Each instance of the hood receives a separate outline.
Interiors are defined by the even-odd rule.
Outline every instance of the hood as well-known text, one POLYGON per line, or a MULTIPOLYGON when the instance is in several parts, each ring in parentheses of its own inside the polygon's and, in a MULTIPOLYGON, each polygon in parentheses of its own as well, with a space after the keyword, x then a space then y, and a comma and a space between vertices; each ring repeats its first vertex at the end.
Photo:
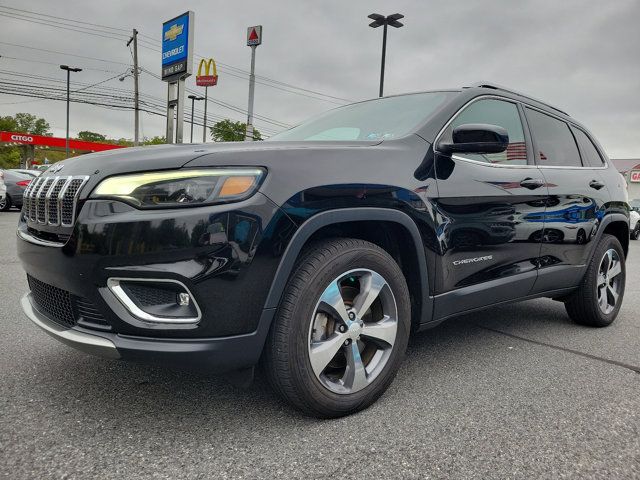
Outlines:
POLYGON ((380 144, 380 141, 372 142, 259 142, 231 142, 204 144, 174 144, 118 149, 84 155, 56 163, 59 167, 55 172, 50 169, 44 172, 41 176, 63 176, 86 175, 90 177, 83 189, 81 198, 86 198, 102 179, 113 175, 157 170, 176 169, 185 166, 201 167, 238 165, 255 166, 269 166, 283 156, 276 152, 290 152, 311 151, 316 152, 343 151, 380 144))
MULTIPOLYGON (((241 154, 247 151, 254 160, 259 152, 269 152, 281 150, 336 149, 364 147, 379 144, 381 141, 371 142, 275 142, 232 142, 201 144, 173 144, 117 149, 83 155, 56 163, 58 170, 54 173, 49 170, 45 171, 42 175, 91 175, 101 179, 111 175, 156 170, 179 168, 198 158, 207 155, 215 166, 218 154, 229 153, 241 154)), ((224 164, 222 157, 219 164, 224 164)))

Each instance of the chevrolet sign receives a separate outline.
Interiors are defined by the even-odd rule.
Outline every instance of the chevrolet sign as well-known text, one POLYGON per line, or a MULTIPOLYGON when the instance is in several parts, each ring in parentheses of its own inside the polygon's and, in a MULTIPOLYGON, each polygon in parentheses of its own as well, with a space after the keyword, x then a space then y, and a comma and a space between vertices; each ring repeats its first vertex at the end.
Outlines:
POLYGON ((162 80, 173 82, 178 80, 179 78, 191 75, 193 62, 192 55, 194 15, 193 12, 189 11, 164 23, 162 31, 162 51, 161 56, 162 76, 162 80))

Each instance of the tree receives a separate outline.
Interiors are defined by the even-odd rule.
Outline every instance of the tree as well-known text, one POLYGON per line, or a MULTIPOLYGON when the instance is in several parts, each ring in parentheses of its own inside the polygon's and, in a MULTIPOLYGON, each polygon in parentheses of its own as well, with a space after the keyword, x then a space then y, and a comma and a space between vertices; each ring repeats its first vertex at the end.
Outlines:
POLYGON ((82 131, 78 133, 78 139, 85 141, 98 142, 103 142, 106 140, 106 136, 101 134, 89 131, 82 131))
POLYGON ((15 118, 17 125, 17 131, 31 134, 49 136, 53 135, 49 131, 50 127, 49 123, 43 118, 38 118, 34 115, 27 113, 16 113, 15 118))
POLYGON ((14 117, 8 116, 2 116, 4 117, 0 117, 0 131, 15 131, 19 128, 18 127, 17 123, 14 117))
POLYGON ((17 113, 14 117, 8 116, 0 117, 0 130, 5 131, 13 131, 38 135, 52 136, 52 135, 49 131, 50 127, 49 123, 43 118, 38 118, 34 115, 27 113, 17 113))
MULTIPOLYGON (((217 142, 226 142, 241 141, 245 140, 246 124, 240 121, 234 122, 228 119, 226 119, 216 123, 210 130, 212 139, 217 142)), ((254 140, 262 140, 261 134, 258 130, 254 129, 254 140)))
POLYGON ((155 136, 151 138, 149 138, 145 137, 143 140, 143 144, 146 145, 155 145, 166 144, 166 138, 163 136, 155 136))
MULTIPOLYGON (((11 131, 39 135, 51 136, 52 134, 49 132, 50 126, 48 122, 42 118, 38 118, 34 115, 27 113, 18 113, 14 116, 8 116, 0 117, 0 131, 11 131)), ((9 146, 5 147, 0 147, 0 168, 15 168, 19 166, 23 147, 9 146)))

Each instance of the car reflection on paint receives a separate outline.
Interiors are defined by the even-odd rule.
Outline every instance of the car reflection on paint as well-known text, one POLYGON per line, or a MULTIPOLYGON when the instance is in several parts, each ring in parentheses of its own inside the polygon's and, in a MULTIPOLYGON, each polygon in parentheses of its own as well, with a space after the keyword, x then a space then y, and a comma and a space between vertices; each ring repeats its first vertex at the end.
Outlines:
POLYGON ((506 203, 502 204, 456 205, 438 203, 438 212, 442 217, 443 221, 437 233, 443 251, 454 249, 468 248, 483 245, 496 245, 510 242, 515 236, 515 217, 516 211, 513 205, 506 203))
POLYGON ((547 243, 565 243, 584 244, 588 242, 595 232, 599 223, 600 217, 596 203, 591 199, 584 197, 571 199, 571 204, 567 207, 562 209, 532 213, 523 216, 521 220, 531 228, 519 228, 519 240, 524 240, 547 243))

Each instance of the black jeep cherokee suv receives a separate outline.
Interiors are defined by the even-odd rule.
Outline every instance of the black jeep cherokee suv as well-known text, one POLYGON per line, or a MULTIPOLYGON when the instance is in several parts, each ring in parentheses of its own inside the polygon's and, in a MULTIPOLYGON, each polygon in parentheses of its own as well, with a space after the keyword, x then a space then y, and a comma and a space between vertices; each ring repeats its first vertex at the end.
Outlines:
POLYGON ((18 250, 32 290, 21 300, 26 316, 51 335, 74 348, 106 357, 203 367, 216 372, 234 372, 246 381, 259 361, 277 392, 299 409, 319 417, 341 416, 369 406, 388 388, 401 364, 410 332, 430 327, 452 316, 501 303, 547 296, 564 302, 570 318, 581 324, 598 327, 609 325, 618 315, 625 287, 625 261, 629 240, 629 212, 625 182, 588 131, 564 112, 523 95, 487 84, 468 88, 393 96, 340 107, 263 142, 164 146, 97 153, 56 164, 28 187, 18 228, 18 250))

